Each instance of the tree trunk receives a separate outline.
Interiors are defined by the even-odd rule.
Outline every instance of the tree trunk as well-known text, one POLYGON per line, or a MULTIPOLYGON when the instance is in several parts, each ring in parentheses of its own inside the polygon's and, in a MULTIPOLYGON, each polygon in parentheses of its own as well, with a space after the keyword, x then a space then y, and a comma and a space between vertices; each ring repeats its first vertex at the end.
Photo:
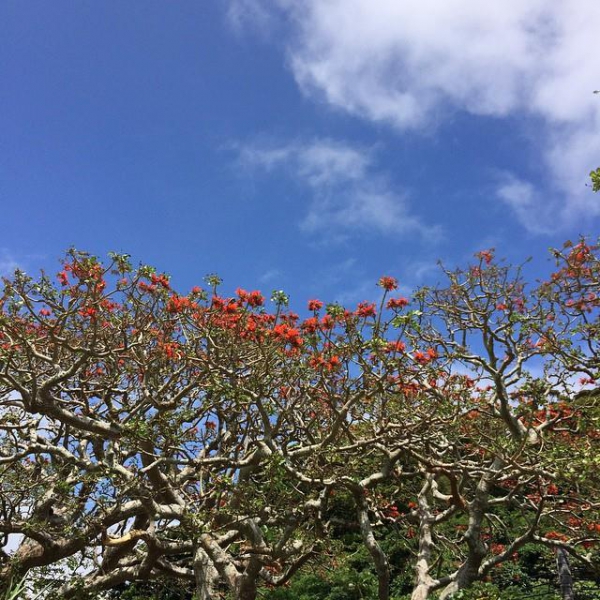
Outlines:
POLYGON ((219 596, 216 588, 219 578, 218 573, 208 555, 202 548, 198 547, 195 552, 193 565, 196 584, 196 591, 195 596, 197 600, 216 600, 219 596))
POLYGON ((368 515, 368 505, 364 496, 362 489, 355 490, 355 497, 357 509, 357 516, 363 541, 372 558, 378 577, 378 596, 379 600, 389 600, 389 594, 390 576, 389 563, 386 555, 378 543, 373 533, 372 527, 368 515))
POLYGON ((245 581, 242 577, 240 580, 240 584, 236 590, 235 596, 235 600, 255 600, 257 596, 257 587, 255 581, 245 581))
POLYGON ((556 560, 562 600, 574 600, 573 580, 568 559, 568 554, 564 548, 557 548, 556 553, 556 560))
POLYGON ((493 462, 492 473, 484 474, 479 482, 473 499, 469 504, 469 524, 464 537, 467 545, 468 551, 466 559, 460 567, 454 581, 445 588, 439 596, 440 600, 445 600, 449 598, 459 590, 467 588, 478 580, 480 567, 487 553, 487 548, 482 539, 482 528, 488 506, 489 495, 495 473, 499 471, 504 463, 498 458, 493 462))
POLYGON ((416 585, 411 596, 411 600, 428 600, 430 591, 432 579, 429 573, 432 547, 433 547, 432 526, 433 517, 429 503, 428 496, 431 490, 432 474, 427 474, 425 483, 420 492, 418 498, 419 524, 419 547, 416 566, 416 585))
POLYGON ((251 556, 248 560, 243 573, 239 575, 235 590, 235 596, 236 600, 256 600, 258 589, 258 580, 260 571, 262 567, 261 561, 256 556, 251 556))

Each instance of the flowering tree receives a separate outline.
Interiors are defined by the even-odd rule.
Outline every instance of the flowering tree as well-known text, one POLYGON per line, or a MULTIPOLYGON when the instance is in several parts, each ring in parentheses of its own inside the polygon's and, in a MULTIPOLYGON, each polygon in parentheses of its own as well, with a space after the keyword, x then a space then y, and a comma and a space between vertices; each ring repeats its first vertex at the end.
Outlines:
POLYGON ((498 565, 512 560, 527 542, 562 548, 592 566, 598 537, 598 402, 596 397, 598 324, 598 262, 594 248, 583 243, 555 252, 560 265, 550 282, 528 291, 519 272, 495 263, 491 250, 479 253, 477 263, 465 271, 447 271, 448 286, 417 291, 412 303, 396 293, 397 283, 391 276, 380 279, 383 296, 378 305, 363 301, 353 310, 312 300, 305 320, 288 309, 286 295, 274 293, 274 311, 267 311, 262 294, 238 289, 233 297, 221 296, 218 277, 208 277, 209 290, 194 288, 186 295, 174 292, 167 276, 145 266, 134 270, 125 256, 113 255, 107 266, 81 252, 70 251, 56 279, 43 275, 38 281, 19 273, 5 283, 0 315, 0 532, 22 538, 16 553, 0 557, 0 569, 4 582, 37 567, 70 559, 73 574, 57 593, 69 599, 129 582, 171 579, 191 582, 199 599, 215 599, 224 588, 241 600, 254 599, 260 586, 283 586, 306 562, 327 556, 335 500, 346 497, 353 510, 342 518, 356 525, 377 573, 380 600, 390 594, 390 561, 380 542, 380 529, 393 524, 415 556, 400 568, 414 570, 413 600, 424 598, 439 590, 444 598, 486 576, 498 565), (505 509, 521 516, 509 524, 504 520, 505 509))
MULTIPOLYGON (((465 271, 446 271, 448 286, 417 293, 418 316, 404 333, 413 349, 419 344, 430 349, 411 354, 420 365, 417 385, 411 392, 420 410, 428 410, 430 426, 422 448, 411 442, 405 446, 421 473, 422 486, 409 504, 411 511, 403 519, 419 539, 416 567, 417 582, 412 599, 426 598, 433 590, 442 589, 442 599, 482 578, 502 562, 513 559, 521 547, 530 542, 565 548, 586 562, 593 560, 584 554, 598 538, 598 422, 600 415, 595 383, 598 376, 598 262, 589 246, 582 242, 567 253, 556 252, 561 268, 539 289, 527 290, 519 271, 495 264, 490 250, 478 254, 478 263, 465 271), (445 549, 450 551, 455 563, 446 566, 442 563, 445 549), (501 519, 510 509, 512 520, 509 524, 501 519), (579 385, 594 386, 577 392, 579 385), (437 576, 431 576, 435 564, 437 576)), ((405 414, 398 425, 407 423, 405 414)))
MULTIPOLYGON (((171 291, 168 279, 145 267, 133 272, 124 257, 116 257, 107 268, 92 258, 73 251, 58 276, 58 288, 45 275, 38 283, 19 273, 5 288, 2 318, 2 458, 3 474, 1 531, 25 537, 14 557, 3 565, 4 577, 75 555, 87 563, 85 577, 68 582, 60 593, 67 598, 77 594, 77 588, 105 589, 127 580, 167 577, 195 580, 200 598, 211 597, 217 581, 225 582, 239 598, 254 597, 258 578, 271 584, 282 583, 311 555, 314 533, 304 525, 309 515, 320 508, 319 492, 285 483, 288 476, 280 458, 295 438, 306 445, 301 419, 308 406, 297 407, 286 400, 285 388, 299 379, 295 359, 300 341, 298 332, 286 324, 293 319, 281 309, 276 316, 260 312, 263 296, 239 290, 237 299, 210 298, 200 288, 183 297, 171 291), (112 290, 107 280, 117 278, 112 290)), ((318 446, 321 433, 315 428, 310 444, 318 446)))
MULTIPOLYGON (((386 598, 389 578, 388 561, 371 532, 381 520, 403 526, 406 539, 418 539, 415 558, 416 582, 412 599, 426 598, 438 589, 444 598, 484 577, 503 562, 515 560, 519 549, 532 542, 563 548, 589 563, 595 562, 587 552, 598 538, 598 403, 595 395, 597 372, 597 262, 591 249, 582 242, 566 255, 557 253, 562 265, 550 282, 530 291, 523 282, 520 272, 494 263, 492 251, 479 252, 477 264, 464 271, 446 271, 448 286, 417 292, 414 309, 407 311, 405 300, 391 298, 385 305, 397 314, 383 321, 371 305, 368 317, 362 304, 354 314, 363 317, 360 339, 352 340, 358 322, 352 319, 341 337, 352 342, 350 347, 368 350, 359 363, 365 380, 376 393, 368 395, 363 422, 357 414, 353 426, 362 433, 361 443, 368 447, 371 460, 346 454, 344 464, 357 466, 352 478, 336 478, 337 485, 351 485, 356 492, 359 523, 379 576, 381 598, 386 598), (582 385, 595 387, 575 392, 582 385)), ((383 279, 380 284, 391 293, 395 282, 383 279)))

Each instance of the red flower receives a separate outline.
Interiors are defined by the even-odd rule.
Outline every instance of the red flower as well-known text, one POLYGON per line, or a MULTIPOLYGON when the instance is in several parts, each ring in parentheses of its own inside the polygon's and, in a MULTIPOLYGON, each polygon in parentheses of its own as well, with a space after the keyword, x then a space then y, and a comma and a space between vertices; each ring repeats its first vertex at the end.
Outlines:
POLYGON ((565 541, 567 538, 567 536, 561 533, 554 531, 550 531, 545 534, 545 538, 556 540, 565 541))
POLYGON ((298 337, 300 333, 299 330, 298 330, 294 328, 289 328, 286 333, 285 337, 288 339, 295 338, 293 337, 298 337))
POLYGON ((92 318, 96 316, 97 310, 93 307, 88 307, 83 309, 82 308, 79 312, 80 316, 92 318))
POLYGON ((315 317, 311 317, 311 318, 305 320, 301 325, 302 330, 306 332, 307 333, 314 333, 317 331, 318 327, 318 321, 315 317))
POLYGON ((335 324, 333 318, 329 315, 325 315, 321 320, 321 327, 324 329, 333 329, 333 328, 335 324))
POLYGON ((413 357, 415 361, 420 363, 421 364, 425 364, 429 361, 428 360, 425 354, 419 351, 415 351, 413 355, 413 357))
POLYGON ((314 300, 309 300, 308 305, 308 310, 312 311, 316 311, 320 310, 323 306, 323 302, 317 299, 312 299, 314 300))
POLYGON ((438 356, 437 352, 433 348, 429 348, 425 353, 419 351, 415 351, 413 355, 414 360, 420 364, 425 365, 430 362, 438 356))
POLYGON ((327 370, 331 371, 335 370, 341 366, 341 360, 339 357, 334 355, 328 361, 326 366, 327 370))
POLYGON ((185 309, 190 307, 191 303, 189 298, 181 296, 174 295, 170 297, 166 307, 167 312, 172 313, 177 313, 181 312, 185 309))
POLYGON ((505 551, 506 548, 504 544, 498 543, 493 543, 490 545, 490 549, 493 554, 500 554, 505 551))
POLYGON ((274 327, 272 332, 274 336, 280 338, 284 338, 286 333, 288 329, 288 326, 284 324, 279 324, 274 327))
POLYGON ((159 343, 159 349, 163 351, 165 356, 169 359, 177 359, 181 358, 182 354, 180 349, 180 345, 176 342, 168 342, 164 343, 159 343))
POLYGON ((285 341, 285 342, 290 344, 294 348, 298 348, 303 345, 303 340, 300 336, 300 332, 298 329, 292 328, 285 324, 279 324, 274 327, 272 332, 274 336, 285 341))
POLYGON ((57 277, 62 286, 66 286, 70 284, 68 279, 67 272, 64 270, 57 274, 57 277))
POLYGON ((250 307, 258 307, 264 305, 264 298, 260 291, 254 290, 249 293, 247 301, 250 307))
POLYGON ((379 279, 378 285, 387 291, 391 291, 398 288, 398 284, 397 280, 393 277, 388 276, 384 276, 379 279))
POLYGON ((238 308, 238 304, 234 301, 230 301, 224 308, 224 312, 230 314, 234 314, 236 313, 238 308))
POLYGON ((44 309, 46 308, 39 310, 39 314, 42 316, 47 316, 51 315, 51 311, 48 309, 44 309))
POLYGON ((376 311, 375 304, 366 302, 359 303, 355 314, 359 317, 367 318, 368 317, 373 317, 376 315, 376 311))
POLYGON ((298 348, 303 345, 303 340, 300 336, 299 329, 292 328, 287 331, 286 338, 287 342, 294 348, 298 348))
POLYGON ((403 297, 400 297, 396 298, 390 298, 385 306, 389 309, 397 309, 402 308, 408 305, 409 304, 409 300, 407 298, 403 297))
POLYGON ((170 284, 168 278, 164 275, 160 275, 158 276, 154 274, 151 274, 151 279, 152 283, 156 285, 160 285, 165 289, 170 289, 170 284))
POLYGON ((218 310, 222 310, 224 308, 225 304, 225 299, 219 296, 213 296, 212 299, 212 304, 214 308, 218 310))
POLYGON ((262 306, 264 303, 264 298, 260 292, 261 291, 256 290, 249 292, 241 288, 237 288, 236 293, 242 302, 247 302, 249 306, 254 307, 262 306))
POLYGON ((385 350, 386 353, 401 352, 399 353, 404 352, 406 346, 405 345, 402 341, 397 341, 393 342, 390 342, 386 345, 385 350))
POLYGON ((325 359, 324 361, 323 357, 318 354, 314 354, 310 359, 309 361, 309 365, 313 368, 317 368, 325 364, 325 359))
POLYGON ((491 250, 486 250, 476 253, 476 256, 480 259, 484 261, 486 265, 490 264, 493 258, 494 254, 494 249, 489 249, 491 250))

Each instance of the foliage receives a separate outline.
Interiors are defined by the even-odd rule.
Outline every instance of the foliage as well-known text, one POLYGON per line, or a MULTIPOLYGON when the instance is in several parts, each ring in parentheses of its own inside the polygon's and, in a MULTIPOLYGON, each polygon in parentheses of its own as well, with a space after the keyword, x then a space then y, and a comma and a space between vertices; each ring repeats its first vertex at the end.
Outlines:
POLYGON ((18 600, 26 589, 25 579, 24 577, 17 581, 10 580, 7 587, 2 596, 2 600, 18 600))
POLYGON ((51 589, 52 583, 42 586, 41 589, 35 589, 40 586, 33 585, 35 586, 28 585, 26 576, 24 576, 17 580, 10 579, 7 583, 0 598, 0 600, 18 600, 22 599, 33 600, 37 600, 44 597, 46 593, 51 589))
POLYGON ((187 585, 172 581, 163 582, 159 581, 154 581, 150 582, 142 582, 131 584, 124 584, 115 588, 109 592, 107 596, 108 600, 146 600, 152 598, 152 600, 193 600, 193 592, 191 585, 187 585))
POLYGON ((595 170, 590 172, 590 175, 592 186, 593 191, 596 192, 600 191, 600 166, 599 168, 595 170))

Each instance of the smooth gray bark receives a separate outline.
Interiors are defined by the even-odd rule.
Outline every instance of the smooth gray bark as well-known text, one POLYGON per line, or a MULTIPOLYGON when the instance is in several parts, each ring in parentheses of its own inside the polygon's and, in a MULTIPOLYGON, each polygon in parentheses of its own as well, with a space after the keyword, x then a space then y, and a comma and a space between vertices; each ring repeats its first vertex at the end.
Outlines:
POLYGON ((219 575, 208 555, 202 548, 198 547, 195 551, 193 563, 196 587, 196 596, 197 600, 214 600, 219 597, 216 589, 219 579, 219 575))
POLYGON ((557 548, 556 553, 556 560, 562 600, 574 600, 575 596, 573 586, 573 580, 570 568, 567 551, 563 548, 557 548))
POLYGON ((358 521, 363 541, 372 558, 378 577, 378 596, 379 600, 389 600, 390 572, 388 558, 375 538, 368 514, 368 504, 363 493, 363 489, 355 490, 355 495, 358 521))

